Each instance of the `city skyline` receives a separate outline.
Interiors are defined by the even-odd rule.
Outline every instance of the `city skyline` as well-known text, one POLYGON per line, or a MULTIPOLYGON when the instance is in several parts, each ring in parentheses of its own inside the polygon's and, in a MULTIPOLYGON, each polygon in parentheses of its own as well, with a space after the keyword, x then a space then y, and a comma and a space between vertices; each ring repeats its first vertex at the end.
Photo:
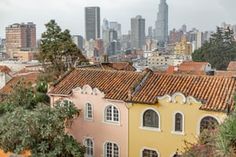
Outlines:
MULTIPOLYGON (((146 19, 146 29, 150 26, 154 26, 160 0, 140 0, 130 1, 120 0, 111 2, 107 0, 100 0, 96 1, 92 0, 88 1, 82 1, 70 0, 72 1, 61 0, 57 1, 53 0, 48 1, 44 0, 40 1, 24 0, 20 2, 15 0, 7 1, 9 0, 0 0, 0 15, 2 15, 0 21, 0 37, 5 37, 5 27, 11 24, 16 23, 32 21, 37 25, 37 39, 45 29, 44 24, 48 22, 51 19, 55 19, 62 28, 71 30, 71 34, 78 34, 85 35, 84 20, 84 7, 89 6, 99 6, 101 9, 101 23, 103 18, 107 18, 111 21, 116 21, 122 24, 122 33, 125 34, 130 30, 130 18, 139 15, 146 19), (48 5, 45 6, 46 1, 48 5)), ((215 30, 215 27, 225 21, 225 22, 235 24, 236 19, 233 15, 233 7, 236 1, 232 0, 209 0, 207 3, 203 0, 181 0, 181 2, 177 2, 173 0, 167 0, 169 7, 169 31, 173 28, 180 28, 182 24, 186 24, 189 28, 195 27, 201 30, 215 30), (209 15, 207 16, 201 16, 203 15, 209 15)))

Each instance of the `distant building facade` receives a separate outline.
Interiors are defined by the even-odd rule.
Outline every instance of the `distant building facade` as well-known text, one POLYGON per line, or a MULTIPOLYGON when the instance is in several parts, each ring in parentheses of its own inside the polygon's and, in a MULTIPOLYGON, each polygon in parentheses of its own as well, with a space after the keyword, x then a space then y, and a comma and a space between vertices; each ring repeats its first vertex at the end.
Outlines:
POLYGON ((100 38, 100 8, 98 7, 86 7, 85 10, 85 28, 86 40, 88 41, 92 39, 95 40, 99 38, 100 38))
POLYGON ((84 41, 82 40, 84 40, 82 36, 80 35, 73 35, 72 38, 73 41, 80 50, 83 50, 84 41))
POLYGON ((139 16, 137 16, 133 18, 131 18, 131 47, 134 48, 139 49, 143 49, 143 47, 145 44, 145 19, 141 17, 143 16, 137 15, 139 16))
POLYGON ((175 54, 180 55, 191 55, 192 53, 192 45, 189 41, 188 43, 186 36, 182 36, 182 37, 181 41, 176 43, 175 50, 175 54))
POLYGON ((157 42, 163 43, 167 42, 168 38, 168 6, 166 2, 166 0, 161 0, 159 6, 159 11, 157 15, 156 28, 156 39, 159 41, 157 42))
POLYGON ((30 22, 26 24, 23 23, 21 24, 16 23, 7 27, 6 28, 6 52, 9 58, 13 58, 16 57, 17 53, 22 50, 22 49, 31 51, 35 49, 36 47, 36 26, 34 23, 30 22))

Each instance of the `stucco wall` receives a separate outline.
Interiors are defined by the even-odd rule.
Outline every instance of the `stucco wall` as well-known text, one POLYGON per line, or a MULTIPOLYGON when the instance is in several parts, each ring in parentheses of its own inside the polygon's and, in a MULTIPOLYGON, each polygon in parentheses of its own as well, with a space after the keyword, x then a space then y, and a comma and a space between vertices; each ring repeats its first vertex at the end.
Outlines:
POLYGON ((199 127, 201 118, 205 116, 211 115, 215 117, 221 123, 224 119, 227 116, 223 113, 212 112, 199 110, 200 104, 191 102, 190 104, 186 103, 182 103, 182 99, 179 95, 176 98, 177 101, 172 103, 168 102, 167 103, 168 99, 159 100, 159 103, 154 105, 140 104, 134 104, 129 110, 129 157, 141 157, 142 149, 147 148, 159 152, 159 156, 164 157, 169 157, 173 155, 178 148, 180 152, 183 150, 184 142, 185 140, 189 142, 195 142, 196 138, 199 133, 199 127), (142 128, 142 115, 144 111, 149 108, 156 110, 160 115, 160 131, 146 130, 142 128), (184 115, 184 135, 176 134, 172 133, 174 124, 173 117, 175 112, 181 111, 184 115))
MULTIPOLYGON (((81 143, 83 143, 85 138, 88 137, 92 139, 94 143, 95 147, 95 157, 103 157, 104 150, 104 146, 105 142, 112 142, 116 143, 119 147, 120 157, 128 157, 128 110, 125 103, 120 101, 113 101, 104 99, 104 94, 98 92, 95 96, 95 94, 91 95, 90 92, 85 92, 89 94, 78 92, 74 92, 72 96, 65 98, 72 100, 75 105, 81 110, 80 117, 73 121, 72 127, 68 131, 81 143), (113 105, 117 107, 119 111, 120 115, 120 124, 113 124, 104 122, 104 110, 107 105, 113 105), (93 120, 86 120, 84 115, 85 110, 85 106, 86 102, 92 104, 93 108, 93 120)), ((51 103, 52 103, 59 99, 58 97, 51 97, 51 103)))

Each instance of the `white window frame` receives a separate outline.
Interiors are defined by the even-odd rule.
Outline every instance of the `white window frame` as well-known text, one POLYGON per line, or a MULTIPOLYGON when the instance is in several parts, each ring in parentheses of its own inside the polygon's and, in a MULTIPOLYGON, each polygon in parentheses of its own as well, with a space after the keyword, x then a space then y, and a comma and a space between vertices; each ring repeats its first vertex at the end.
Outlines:
POLYGON ((173 113, 172 124, 172 129, 171 133, 173 134, 180 135, 185 135, 185 120, 184 113, 180 111, 177 111, 173 113), (175 128, 175 119, 176 121, 175 117, 177 113, 181 114, 182 116, 182 131, 176 131, 175 128))
POLYGON ((157 153, 158 157, 160 157, 161 156, 158 150, 157 152, 157 149, 148 147, 147 147, 143 147, 140 151, 140 157, 144 157, 142 156, 143 154, 143 152, 146 148, 146 150, 155 151, 157 153))
POLYGON ((121 153, 120 149, 120 145, 115 142, 110 141, 106 141, 105 143, 104 141, 103 148, 103 153, 104 157, 106 157, 107 153, 107 149, 106 145, 109 143, 113 144, 112 145, 112 157, 114 156, 114 145, 115 143, 118 147, 118 157, 120 157, 120 151, 121 153))
POLYGON ((141 114, 141 118, 140 122, 141 120, 140 129, 151 131, 154 131, 161 132, 161 117, 159 113, 156 109, 152 108, 146 108, 141 114), (159 124, 158 128, 149 127, 143 126, 143 117, 145 112, 149 110, 152 110, 157 113, 158 117, 159 117, 158 120, 159 124))
POLYGON ((104 119, 105 124, 106 123, 119 125, 120 123, 121 118, 120 111, 118 107, 112 104, 108 104, 110 105, 106 105, 103 114, 104 112, 104 117, 103 115, 104 119), (112 111, 111 115, 112 113, 111 118, 113 120, 107 120, 107 111, 108 107, 112 106, 110 107, 112 107, 112 111), (118 121, 114 121, 114 108, 116 108, 118 112, 118 121))
POLYGON ((93 151, 93 155, 87 155, 85 151, 84 157, 85 156, 86 157, 95 157, 95 145, 94 141, 92 137, 85 137, 83 141, 84 146, 86 146, 85 143, 87 139, 88 141, 88 139, 92 141, 93 147, 92 146, 93 151))
POLYGON ((92 103, 88 102, 86 102, 84 106, 84 112, 85 110, 84 115, 84 119, 87 120, 92 121, 94 117, 94 108, 92 103), (87 111, 88 107, 87 109, 88 106, 86 105, 90 104, 91 106, 92 113, 92 117, 88 117, 88 109, 87 111))

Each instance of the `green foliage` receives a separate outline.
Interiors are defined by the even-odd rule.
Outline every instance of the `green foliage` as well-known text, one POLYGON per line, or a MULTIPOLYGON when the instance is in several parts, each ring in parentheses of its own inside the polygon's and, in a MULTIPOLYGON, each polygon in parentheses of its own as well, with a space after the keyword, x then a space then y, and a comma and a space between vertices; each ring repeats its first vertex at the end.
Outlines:
POLYGON ((47 93, 47 84, 45 84, 45 82, 38 81, 36 87, 37 88, 33 88, 31 84, 27 84, 24 80, 20 80, 13 88, 14 89, 11 94, 7 96, 5 100, 1 103, 0 104, 0 116, 5 113, 14 111, 15 108, 20 107, 30 110, 34 109, 37 104, 40 103, 47 103, 50 101, 49 98, 46 93, 47 93))
POLYGON ((53 19, 49 23, 45 24, 46 28, 46 33, 45 31, 42 35, 40 47, 40 52, 38 57, 41 62, 44 63, 46 72, 49 74, 54 74, 49 76, 54 76, 58 77, 62 74, 68 69, 72 67, 73 67, 76 62, 82 62, 86 61, 85 57, 83 56, 81 52, 76 46, 73 42, 69 30, 65 29, 67 30, 62 31, 60 27, 53 19))
POLYGON ((222 153, 228 156, 229 156, 235 153, 236 155, 236 112, 233 113, 233 114, 229 116, 226 120, 220 127, 219 134, 218 138, 217 145, 222 153))
POLYGON ((73 104, 68 104, 62 107, 62 105, 52 108, 47 105, 38 105, 34 110, 28 111, 22 108, 17 108, 11 113, 7 113, 2 117, 0 119, 0 147, 5 151, 9 151, 18 154, 25 151, 30 151, 32 157, 82 157, 84 152, 84 148, 74 139, 69 135, 65 133, 65 124, 64 126, 65 119, 69 119, 74 116, 77 116, 79 112, 73 104), (74 111, 72 112, 63 112, 65 111, 74 111))
POLYGON ((216 151, 217 149, 215 145, 216 141, 216 139, 217 131, 208 130, 204 130, 199 137, 197 142, 195 143, 190 143, 185 141, 185 150, 183 154, 182 153, 182 157, 221 157, 216 151))
POLYGON ((5 100, 0 104, 0 114, 3 114, 7 112, 12 112, 17 107, 22 107, 25 109, 33 109, 37 104, 37 102, 35 100, 33 88, 30 86, 32 85, 26 84, 23 80, 19 82, 12 88, 14 89, 11 94, 7 96, 5 100))
POLYGON ((222 28, 218 27, 217 28, 217 32, 212 35, 209 42, 204 43, 202 47, 194 52, 192 55, 192 57, 194 61, 198 61, 209 62, 212 66, 218 70, 225 70, 227 67, 230 61, 236 60, 236 43, 233 36, 233 31, 228 28, 227 30, 223 30, 222 28))
POLYGON ((82 157, 84 153, 84 147, 79 144, 73 137, 66 133, 66 127, 72 124, 73 120, 79 116, 79 110, 75 107, 73 103, 68 101, 58 102, 54 107, 50 107, 49 102, 49 98, 46 94, 47 90, 47 83, 39 79, 39 80, 34 88, 21 81, 15 86, 13 91, 5 100, 0 106, 0 148, 6 152, 12 152, 16 154, 20 154, 27 151, 30 152, 32 157, 82 157))

